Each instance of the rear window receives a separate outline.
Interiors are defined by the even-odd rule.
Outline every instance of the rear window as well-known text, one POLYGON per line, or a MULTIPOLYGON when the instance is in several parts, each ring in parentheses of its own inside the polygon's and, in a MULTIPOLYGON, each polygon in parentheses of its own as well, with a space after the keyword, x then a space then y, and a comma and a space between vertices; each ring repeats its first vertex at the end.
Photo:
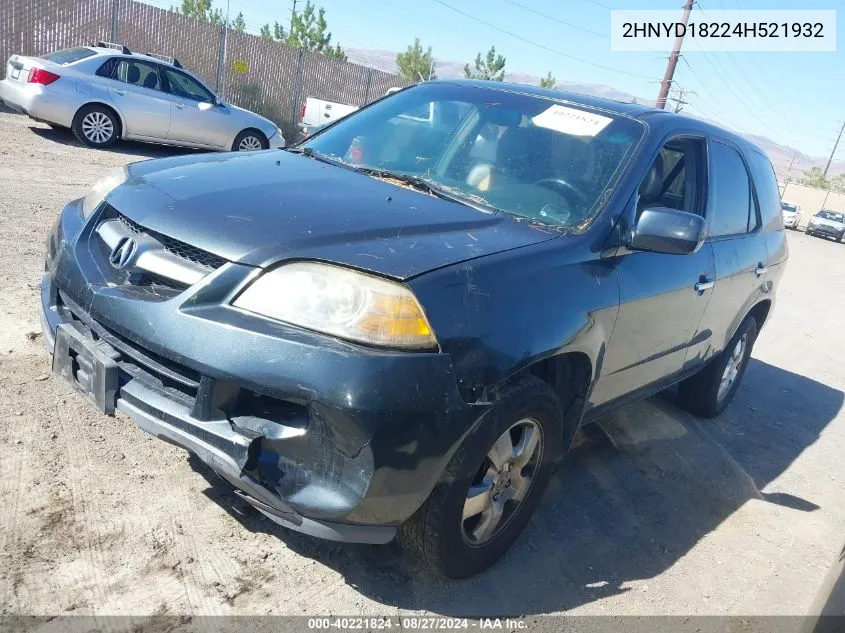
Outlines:
POLYGON ((94 50, 84 47, 75 47, 73 48, 63 49, 43 55, 39 58, 58 64, 63 65, 79 61, 96 54, 94 50))

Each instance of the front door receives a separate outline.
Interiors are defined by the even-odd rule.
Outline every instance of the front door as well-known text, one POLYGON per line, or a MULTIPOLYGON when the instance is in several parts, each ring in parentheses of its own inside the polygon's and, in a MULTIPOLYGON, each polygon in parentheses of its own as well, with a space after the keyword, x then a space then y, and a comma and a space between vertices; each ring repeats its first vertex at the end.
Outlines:
MULTIPOLYGON (((600 377, 591 396, 591 406, 603 405, 641 389, 668 380, 679 373, 711 296, 715 274, 713 249, 707 243, 694 254, 680 255, 646 252, 628 252, 618 259, 620 302, 618 317, 605 353, 600 377)), ((639 189, 636 214, 649 207, 667 207, 703 215, 705 177, 705 139, 684 136, 670 140, 661 149, 639 189)))
POLYGON ((137 136, 153 139, 166 140, 170 124, 171 114, 170 97, 163 91, 162 80, 157 64, 124 58, 115 65, 109 84, 109 93, 124 122, 123 136, 137 136))
POLYGON ((166 76, 168 89, 173 100, 171 123, 168 138, 176 142, 191 143, 225 149, 231 149, 226 146, 232 133, 232 112, 226 105, 217 105, 214 95, 198 81, 189 75, 174 68, 166 67, 164 71, 166 76))

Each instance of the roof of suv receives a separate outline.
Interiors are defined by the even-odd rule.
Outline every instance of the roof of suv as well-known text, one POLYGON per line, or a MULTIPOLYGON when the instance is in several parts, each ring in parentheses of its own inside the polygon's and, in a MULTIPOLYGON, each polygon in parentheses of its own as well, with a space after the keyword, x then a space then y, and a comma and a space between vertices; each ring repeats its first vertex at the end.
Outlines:
POLYGON ((489 89, 503 90, 553 99, 567 101, 638 119, 644 121, 650 120, 655 121, 659 118, 662 125, 673 121, 679 126, 697 128, 729 139, 742 147, 755 150, 765 156, 766 152, 750 140, 732 131, 713 123, 694 117, 661 109, 648 105, 620 101, 562 90, 506 82, 460 79, 448 79, 443 82, 489 89))

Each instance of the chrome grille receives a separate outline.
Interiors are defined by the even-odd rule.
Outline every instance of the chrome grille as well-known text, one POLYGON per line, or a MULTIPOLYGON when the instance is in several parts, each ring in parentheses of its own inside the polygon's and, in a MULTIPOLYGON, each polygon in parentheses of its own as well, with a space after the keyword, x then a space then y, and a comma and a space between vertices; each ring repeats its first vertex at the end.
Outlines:
POLYGON ((151 230, 147 229, 115 210, 114 214, 126 228, 134 234, 148 234, 160 243, 168 251, 182 258, 212 270, 215 270, 226 263, 225 259, 199 248, 151 230))

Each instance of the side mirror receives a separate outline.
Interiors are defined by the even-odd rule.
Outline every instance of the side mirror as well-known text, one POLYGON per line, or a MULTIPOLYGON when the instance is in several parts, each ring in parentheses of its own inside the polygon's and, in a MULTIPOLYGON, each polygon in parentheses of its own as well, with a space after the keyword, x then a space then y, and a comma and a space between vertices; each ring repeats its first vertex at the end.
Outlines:
POLYGON ((631 249, 671 254, 685 255, 695 253, 702 245, 706 235, 706 222, 702 216, 665 207, 652 207, 642 211, 634 229, 628 245, 631 249))

